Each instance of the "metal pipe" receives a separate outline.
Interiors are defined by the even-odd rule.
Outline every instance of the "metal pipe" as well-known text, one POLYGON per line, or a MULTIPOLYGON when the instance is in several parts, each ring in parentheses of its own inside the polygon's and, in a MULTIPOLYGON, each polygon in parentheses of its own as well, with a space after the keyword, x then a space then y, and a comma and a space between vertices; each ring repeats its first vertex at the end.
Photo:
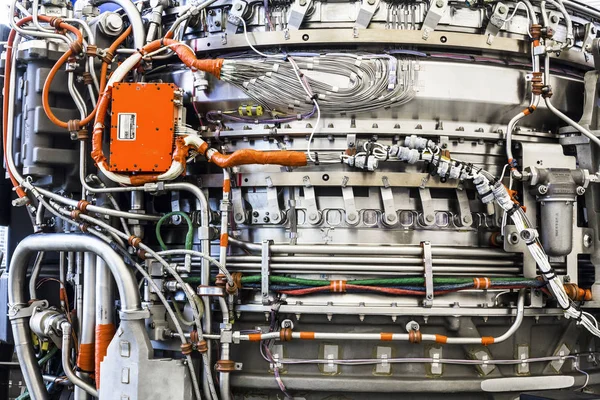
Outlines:
POLYGON ((134 48, 141 49, 145 43, 145 31, 140 12, 133 2, 130 0, 92 0, 91 5, 99 5, 107 3, 115 3, 121 7, 127 16, 132 27, 132 31, 134 42, 134 48))
MULTIPOLYGON (((230 374, 229 372, 220 372, 219 377, 220 391, 222 400, 231 400, 230 374)), ((218 297, 220 309, 223 317, 223 323, 225 327, 228 327, 230 322, 229 317, 229 312, 226 300, 222 297, 218 297)), ((230 344, 225 342, 221 343, 221 354, 220 356, 221 360, 230 360, 230 344)))
POLYGON ((38 252, 34 264, 29 282, 29 294, 31 299, 37 299, 36 286, 36 282, 41 270, 42 263, 44 258, 44 252, 38 252))
MULTIPOLYGON (((310 271, 313 273, 321 271, 330 271, 350 273, 367 271, 371 274, 382 272, 406 272, 423 273, 425 268, 421 265, 409 266, 392 266, 370 265, 358 265, 340 264, 336 265, 320 264, 292 264, 272 263, 269 268, 274 272, 280 272, 280 270, 285 270, 299 272, 305 271, 306 272, 310 271)), ((489 267, 480 267, 476 265, 467 267, 458 267, 433 265, 433 272, 438 273, 444 273, 448 272, 459 273, 464 273, 468 272, 474 275, 478 275, 495 272, 498 273, 519 273, 523 270, 519 267, 503 267, 499 268, 489 267)), ((248 269, 260 271, 260 264, 256 263, 230 263, 229 265, 232 270, 246 270, 248 269)))
POLYGON ((24 286, 29 258, 31 253, 41 251, 82 251, 91 252, 103 258, 116 278, 121 300, 122 312, 126 313, 141 310, 141 302, 134 276, 117 253, 109 246, 99 239, 86 235, 57 233, 49 234, 31 235, 22 240, 16 248, 12 257, 9 270, 9 282, 8 293, 10 308, 17 315, 12 317, 11 322, 15 344, 15 350, 22 368, 24 379, 31 395, 37 400, 47 400, 47 392, 37 365, 28 324, 29 316, 18 316, 18 310, 27 307, 28 298, 24 286))
MULTIPOLYGON (((423 265, 423 258, 411 257, 338 257, 336 256, 332 257, 314 256, 316 257, 302 256, 287 257, 281 256, 271 257, 272 263, 292 264, 305 263, 338 264, 342 263, 347 264, 357 264, 362 265, 366 264, 401 265, 423 265)), ((471 265, 500 267, 501 266, 515 266, 516 262, 512 260, 463 259, 459 258, 433 258, 434 264, 438 266, 442 265, 447 266, 466 266, 471 265)), ((260 264, 261 260, 261 256, 229 256, 227 260, 231 263, 255 263, 260 264)))
POLYGON ((594 9, 589 6, 573 1, 569 0, 563 0, 563 4, 567 7, 580 12, 584 13, 595 18, 600 19, 600 11, 598 11, 594 9))
POLYGON ((61 325, 63 335, 62 338, 62 365, 66 376, 73 384, 79 387, 92 396, 99 397, 98 391, 94 387, 77 376, 74 371, 70 362, 71 342, 71 334, 72 328, 70 322, 63 322, 61 325))
MULTIPOLYGON (((331 245, 309 244, 299 245, 279 244, 275 244, 270 246, 271 253, 313 254, 344 255, 375 255, 379 256, 392 255, 422 256, 424 250, 419 246, 371 246, 361 245, 357 246, 343 245, 331 245)), ((463 257, 492 258, 512 258, 515 254, 507 253, 502 250, 464 247, 432 246, 432 256, 439 256, 463 257)), ((261 245, 230 238, 229 243, 245 250, 259 252, 261 251, 261 245)))
POLYGON ((83 315, 82 328, 80 336, 80 343, 94 343, 95 313, 96 293, 95 289, 96 285, 96 255, 89 253, 84 253, 83 278, 83 315))
MULTIPOLYGON (((208 231, 210 222, 208 201, 202 189, 190 183, 181 182, 163 184, 166 191, 172 190, 187 191, 196 197, 196 205, 200 212, 200 221, 201 225, 198 231, 198 236, 201 243, 201 252, 209 256, 211 252, 211 245, 208 231)), ((204 306, 204 312, 202 318, 202 327, 205 333, 210 333, 212 330, 211 312, 209 298, 203 295, 202 299, 204 306)), ((201 285, 210 285, 210 267, 208 259, 203 259, 201 265, 201 285)), ((203 374, 203 385, 204 393, 207 399, 211 398, 210 388, 208 376, 213 372, 210 369, 203 374)), ((206 357, 204 364, 211 365, 211 357, 212 343, 208 340, 208 351, 205 353, 206 357)), ((155 185, 146 185, 147 190, 152 190, 155 185)))

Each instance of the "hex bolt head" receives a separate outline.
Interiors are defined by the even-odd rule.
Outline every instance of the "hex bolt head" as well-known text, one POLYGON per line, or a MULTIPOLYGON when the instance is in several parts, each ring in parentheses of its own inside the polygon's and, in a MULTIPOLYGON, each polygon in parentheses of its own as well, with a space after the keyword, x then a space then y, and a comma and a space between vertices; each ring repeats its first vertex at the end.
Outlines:
POLYGON ((442 0, 437 0, 436 3, 436 7, 441 8, 444 6, 444 1, 442 0))
POLYGON ((559 20, 558 16, 554 15, 553 15, 550 20, 551 20, 552 23, 558 23, 559 21, 559 20))
POLYGON ((506 14, 507 10, 508 9, 504 6, 500 6, 498 10, 499 14, 503 14, 502 15, 506 14))
POLYGON ((240 213, 236 213, 235 215, 235 219, 236 221, 240 221, 243 220, 243 215, 240 213))
POLYGON ((473 220, 472 222, 472 217, 469 215, 467 215, 463 217, 462 220, 464 224, 468 225, 472 224, 473 220))
POLYGON ((426 214, 425 220, 430 223, 434 221, 434 217, 435 218, 433 214, 428 214, 427 216, 426 214))
POLYGON ((396 216, 392 214, 388 214, 386 217, 386 221, 389 223, 391 223, 395 222, 396 218, 396 216))
POLYGON ((542 195, 546 194, 548 191, 548 187, 544 185, 540 185, 538 188, 538 193, 542 195))
POLYGON ((350 221, 355 221, 357 217, 356 214, 352 213, 350 213, 347 215, 347 219, 350 221))

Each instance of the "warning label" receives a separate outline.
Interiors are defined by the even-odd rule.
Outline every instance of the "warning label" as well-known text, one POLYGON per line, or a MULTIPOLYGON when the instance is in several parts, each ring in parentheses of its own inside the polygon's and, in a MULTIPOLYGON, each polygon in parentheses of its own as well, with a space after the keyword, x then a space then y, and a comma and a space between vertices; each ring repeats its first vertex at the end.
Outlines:
POLYGON ((118 113, 118 125, 117 129, 118 133, 118 140, 130 141, 134 141, 136 138, 136 113, 118 113))

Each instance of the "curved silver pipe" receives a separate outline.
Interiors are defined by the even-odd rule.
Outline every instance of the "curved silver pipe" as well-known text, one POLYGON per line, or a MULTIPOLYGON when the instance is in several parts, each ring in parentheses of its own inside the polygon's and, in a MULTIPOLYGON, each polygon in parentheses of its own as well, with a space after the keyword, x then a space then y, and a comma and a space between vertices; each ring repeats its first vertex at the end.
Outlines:
POLYGON ((118 5, 123 9, 127 16, 131 24, 134 42, 134 46, 136 49, 140 49, 144 46, 145 42, 145 31, 141 15, 138 9, 135 5, 131 0, 93 0, 91 5, 99 5, 107 3, 114 3, 118 5))
MULTIPOLYGON (((9 285, 8 292, 10 308, 14 311, 27 306, 28 298, 24 285, 29 259, 32 253, 42 251, 81 251, 94 253, 99 256, 106 262, 116 279, 121 300, 122 312, 127 313, 141 310, 141 302, 135 278, 122 259, 111 247, 99 239, 90 236, 77 234, 48 234, 32 235, 22 240, 16 248, 12 257, 9 270, 9 285)), ((44 400, 48 398, 46 389, 34 354, 28 322, 29 316, 17 316, 10 319, 15 343, 15 349, 21 366, 25 381, 32 398, 39 400, 44 400)))
POLYGON ((71 344, 71 334, 72 328, 70 322, 64 322, 61 324, 62 334, 62 366, 66 376, 72 383, 94 397, 99 397, 98 391, 93 386, 76 375, 70 362, 71 344))

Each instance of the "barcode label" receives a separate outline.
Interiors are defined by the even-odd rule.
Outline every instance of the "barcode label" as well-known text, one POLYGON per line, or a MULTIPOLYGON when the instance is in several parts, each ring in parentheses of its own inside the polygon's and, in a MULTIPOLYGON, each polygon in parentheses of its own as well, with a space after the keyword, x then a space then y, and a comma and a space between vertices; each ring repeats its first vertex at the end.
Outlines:
POLYGON ((118 113, 118 124, 117 128, 118 134, 118 140, 130 141, 134 141, 136 138, 136 113, 118 113))

